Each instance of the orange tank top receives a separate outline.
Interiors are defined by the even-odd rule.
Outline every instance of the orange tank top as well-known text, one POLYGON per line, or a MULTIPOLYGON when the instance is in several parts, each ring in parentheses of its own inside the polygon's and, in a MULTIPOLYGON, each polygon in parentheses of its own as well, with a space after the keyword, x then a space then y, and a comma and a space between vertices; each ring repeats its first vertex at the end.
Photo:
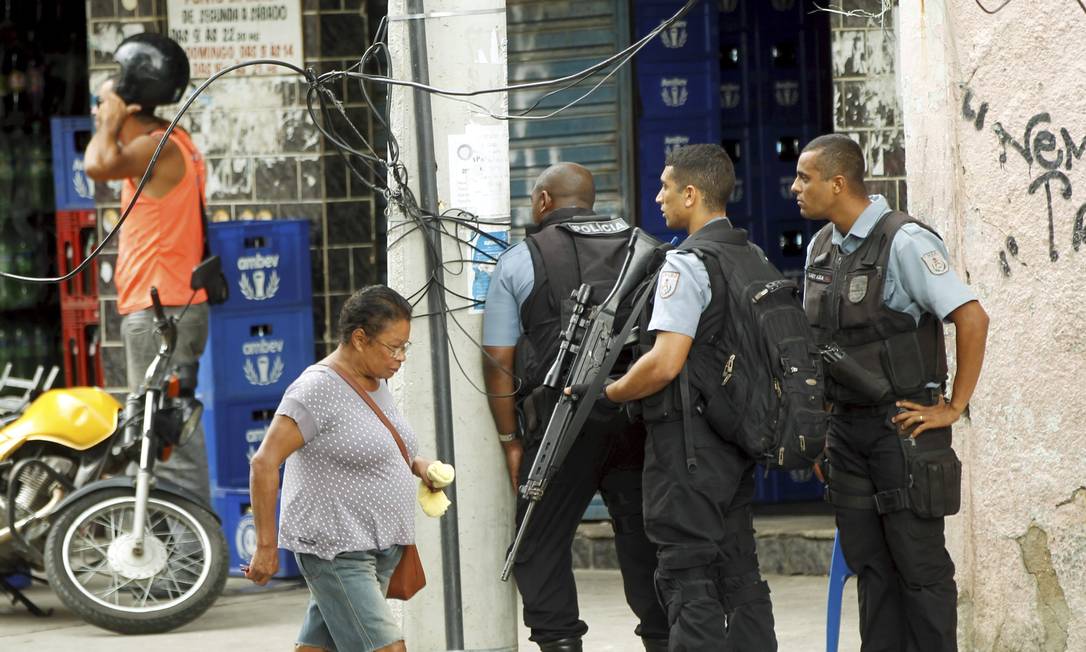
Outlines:
MULTIPOLYGON (((123 316, 152 306, 150 288, 157 287, 162 304, 168 306, 184 306, 192 294, 190 287, 191 271, 203 258, 203 228, 201 212, 204 196, 205 162, 187 133, 178 128, 171 133, 170 139, 182 152, 186 171, 180 182, 163 196, 158 198, 151 197, 144 191, 121 228, 115 278, 118 295, 118 310, 123 316)), ((122 210, 127 206, 135 192, 136 180, 124 179, 121 197, 122 210)), ((200 290, 193 299, 193 304, 206 302, 206 293, 200 290)), ((160 136, 166 130, 160 129, 149 135, 160 136)))

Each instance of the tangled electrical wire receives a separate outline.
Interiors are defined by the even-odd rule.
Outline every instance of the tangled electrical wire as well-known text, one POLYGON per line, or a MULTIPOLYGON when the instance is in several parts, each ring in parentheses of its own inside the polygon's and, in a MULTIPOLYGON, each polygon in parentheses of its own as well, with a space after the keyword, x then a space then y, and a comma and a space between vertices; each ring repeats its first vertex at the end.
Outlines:
MULTIPOLYGON (((0 270, 0 276, 29 283, 62 283, 83 272, 120 230, 141 195, 170 136, 196 99, 212 84, 235 71, 252 66, 282 67, 305 78, 307 84, 306 107, 311 120, 325 139, 334 146, 354 178, 386 200, 386 217, 397 211, 404 219, 387 229, 398 233, 386 243, 390 250, 416 231, 424 234, 428 257, 439 262, 423 286, 406 296, 415 306, 432 291, 439 292, 441 310, 478 349, 483 347, 454 316, 456 312, 481 306, 483 302, 455 291, 441 280, 441 271, 460 276, 466 264, 494 265, 498 258, 476 243, 483 239, 503 249, 509 244, 488 231, 489 226, 510 226, 510 220, 483 220, 463 209, 452 208, 436 213, 422 207, 410 187, 408 170, 400 158, 400 147, 388 122, 392 94, 385 92, 385 107, 372 113, 387 135, 386 152, 382 154, 350 120, 342 103, 330 87, 343 79, 357 81, 366 105, 377 108, 367 84, 405 87, 466 104, 493 120, 549 120, 581 102, 613 77, 645 46, 689 11, 700 0, 689 0, 672 16, 621 51, 585 69, 563 77, 476 90, 445 89, 414 81, 395 78, 387 42, 388 18, 382 18, 373 43, 367 47, 357 63, 345 70, 319 74, 288 62, 271 59, 245 61, 220 70, 197 87, 183 103, 161 137, 132 196, 113 228, 73 270, 58 277, 29 277, 0 270), (496 113, 469 98, 504 93, 537 90, 548 90, 524 110, 514 113, 496 113), (556 109, 543 114, 533 113, 543 102, 554 95, 577 87, 599 77, 584 93, 556 109), (459 257, 444 261, 438 246, 447 239, 455 241, 459 257), (465 302, 451 308, 449 296, 465 302)), ((460 371, 478 391, 486 393, 471 381, 446 330, 445 340, 460 371)))

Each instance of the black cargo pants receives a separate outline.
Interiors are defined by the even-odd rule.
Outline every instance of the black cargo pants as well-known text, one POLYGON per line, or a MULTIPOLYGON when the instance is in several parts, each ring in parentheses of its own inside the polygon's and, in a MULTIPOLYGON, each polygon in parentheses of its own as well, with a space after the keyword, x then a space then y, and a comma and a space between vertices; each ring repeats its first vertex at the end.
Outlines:
MULTIPOLYGON (((617 558, 621 570, 627 602, 640 621, 635 632, 642 637, 660 639, 667 638, 667 622, 654 590, 654 573, 657 561, 657 548, 645 536, 642 511, 642 469, 644 462, 644 427, 640 424, 631 425, 622 414, 615 413, 602 420, 592 415, 533 513, 513 570, 522 599, 524 624, 532 631, 530 641, 541 643, 584 635, 589 628, 579 617, 576 587, 573 574, 572 544, 577 526, 596 491, 600 491, 612 517, 617 558)), ((527 446, 520 470, 519 483, 525 482, 538 449, 538 441, 527 446)), ((528 505, 522 498, 518 503, 516 519, 518 526, 528 505)))
MULTIPOLYGON (((841 548, 849 567, 857 574, 862 652, 944 652, 956 650, 956 588, 953 563, 945 547, 944 518, 920 518, 907 508, 880 515, 875 509, 848 508, 834 505, 841 548)), ((837 408, 832 415, 828 441, 828 454, 832 473, 838 470, 854 475, 869 477, 879 493, 907 486, 906 464, 896 427, 889 420, 898 410, 892 405, 881 407, 837 408)), ((922 450, 950 447, 951 428, 924 431, 915 441, 922 450)))
POLYGON ((754 494, 753 461, 737 447, 720 439, 701 417, 690 419, 697 468, 692 473, 688 468, 682 420, 648 424, 644 479, 646 533, 660 547, 657 586, 670 623, 669 652, 773 652, 777 647, 768 585, 760 577, 750 505, 754 494))

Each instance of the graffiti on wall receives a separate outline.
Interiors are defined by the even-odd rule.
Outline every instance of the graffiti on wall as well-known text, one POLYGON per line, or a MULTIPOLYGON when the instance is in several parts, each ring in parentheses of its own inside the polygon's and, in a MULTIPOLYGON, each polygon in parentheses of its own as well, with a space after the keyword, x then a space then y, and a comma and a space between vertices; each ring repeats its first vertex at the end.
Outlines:
MULTIPOLYGON (((1074 251, 1078 252, 1086 241, 1086 203, 1075 206, 1073 183, 1068 174, 1079 160, 1081 166, 1086 165, 1086 135, 1076 135, 1066 127, 1056 128, 1049 113, 1043 111, 1035 114, 1026 122, 1020 133, 997 122, 992 123, 991 130, 997 138, 1000 146, 999 164, 1004 169, 1012 156, 1025 162, 1030 179, 1025 191, 1030 195, 1043 196, 1048 228, 1048 253, 1051 263, 1060 260, 1061 250, 1068 242, 1074 251), (1072 227, 1069 234, 1056 226, 1065 224, 1064 215, 1072 215, 1072 227)), ((983 131, 989 110, 988 102, 976 103, 972 91, 966 88, 962 108, 962 118, 971 122, 976 130, 983 131)), ((1011 272, 1010 259, 1018 259, 1018 245, 1013 236, 1007 238, 1004 249, 999 253, 1000 266, 1004 274, 1009 276, 1011 272)))

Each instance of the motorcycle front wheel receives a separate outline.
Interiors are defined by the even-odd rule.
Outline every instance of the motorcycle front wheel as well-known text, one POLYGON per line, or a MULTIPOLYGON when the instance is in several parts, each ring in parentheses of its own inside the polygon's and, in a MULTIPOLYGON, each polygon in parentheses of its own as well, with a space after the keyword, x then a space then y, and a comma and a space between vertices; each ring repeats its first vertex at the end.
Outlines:
POLYGON ((91 624, 123 634, 145 634, 169 631, 187 623, 204 613, 221 594, 228 571, 228 550, 217 520, 204 508, 166 492, 152 491, 148 500, 146 521, 141 550, 132 534, 135 500, 132 489, 106 489, 86 496, 66 508, 53 523, 46 544, 46 569, 50 585, 67 607, 91 624))

